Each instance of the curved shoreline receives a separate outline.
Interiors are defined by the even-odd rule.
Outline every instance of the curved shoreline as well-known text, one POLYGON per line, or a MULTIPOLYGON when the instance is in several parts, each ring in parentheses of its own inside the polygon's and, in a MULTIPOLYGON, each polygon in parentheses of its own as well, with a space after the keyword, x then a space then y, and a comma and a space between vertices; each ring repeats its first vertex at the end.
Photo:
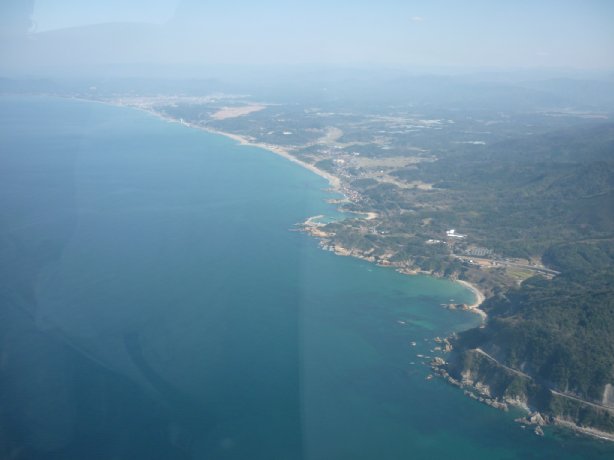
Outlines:
POLYGON ((224 136, 237 142, 241 145, 256 147, 269 151, 297 164, 302 167, 322 177, 328 181, 333 191, 341 193, 341 180, 337 177, 313 165, 299 159, 291 155, 287 149, 279 146, 263 143, 254 142, 250 140, 245 136, 226 132, 188 122, 168 116, 150 108, 127 104, 119 101, 105 101, 76 97, 70 98, 73 99, 88 102, 93 102, 118 107, 128 108, 138 110, 157 117, 165 121, 172 123, 178 123, 185 126, 213 134, 224 136))
POLYGON ((480 315, 485 322, 487 318, 487 315, 485 311, 479 308, 485 299, 485 295, 480 291, 478 287, 468 281, 456 279, 455 281, 468 289, 474 293, 475 299, 472 304, 467 306, 468 309, 473 312, 480 315))
MULTIPOLYGON (((226 132, 203 126, 198 125, 168 116, 150 108, 137 106, 123 103, 116 101, 103 101, 78 98, 73 98, 76 99, 91 102, 96 102, 112 106, 128 108, 138 110, 157 117, 165 121, 172 123, 176 123, 212 134, 220 135, 235 141, 240 145, 255 147, 266 150, 282 157, 314 173, 327 180, 331 187, 332 191, 342 193, 341 188, 341 180, 336 176, 328 172, 322 170, 313 165, 294 157, 287 149, 279 146, 263 143, 254 142, 245 136, 226 132)), ((463 280, 453 280, 473 292, 475 299, 473 303, 467 306, 467 310, 480 315, 484 324, 487 319, 487 314, 479 308, 485 299, 484 294, 473 284, 463 280)), ((356 212, 354 213, 364 215, 366 220, 372 220, 377 218, 378 214, 374 212, 356 212)), ((408 275, 413 275, 417 273, 409 272, 398 270, 401 273, 408 275)))
POLYGON ((220 135, 236 141, 241 145, 256 147, 269 151, 297 164, 302 167, 326 179, 329 183, 334 191, 339 192, 341 188, 341 182, 339 178, 327 172, 320 169, 313 165, 299 159, 290 154, 287 149, 274 145, 250 141, 247 137, 210 128, 198 126, 183 122, 187 126, 197 128, 209 133, 220 135))

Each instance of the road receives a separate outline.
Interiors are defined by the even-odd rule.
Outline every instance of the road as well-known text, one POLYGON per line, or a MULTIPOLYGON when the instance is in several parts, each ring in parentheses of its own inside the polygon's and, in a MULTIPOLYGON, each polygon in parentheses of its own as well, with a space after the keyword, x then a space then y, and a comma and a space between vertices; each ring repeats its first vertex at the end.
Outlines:
MULTIPOLYGON (((550 390, 551 393, 557 396, 562 397, 573 400, 580 403, 594 407, 598 409, 606 410, 614 414, 614 408, 609 406, 604 405, 599 403, 587 401, 576 396, 551 389, 550 390)), ((533 381, 533 378, 527 374, 517 370, 509 367, 501 363, 496 359, 486 352, 480 348, 477 348, 473 350, 479 353, 493 361, 499 366, 515 374, 526 378, 533 381)))
POLYGON ((553 276, 559 275, 560 272, 542 266, 538 266, 502 260, 496 260, 477 257, 465 256, 454 256, 464 261, 469 261, 469 260, 486 262, 492 264, 496 264, 496 266, 502 266, 508 268, 514 268, 531 271, 537 273, 553 276))

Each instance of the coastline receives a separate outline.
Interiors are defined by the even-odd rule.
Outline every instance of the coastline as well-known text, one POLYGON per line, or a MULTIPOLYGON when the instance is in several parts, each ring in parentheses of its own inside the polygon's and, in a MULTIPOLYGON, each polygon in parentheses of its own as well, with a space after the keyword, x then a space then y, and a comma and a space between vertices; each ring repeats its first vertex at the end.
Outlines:
POLYGON ((477 286, 467 281, 457 279, 455 281, 473 292, 475 300, 472 304, 467 306, 469 310, 481 316, 483 321, 487 321, 487 313, 483 310, 479 308, 485 299, 485 295, 481 292, 477 286))
POLYGON ((573 431, 573 432, 587 436, 604 441, 610 442, 614 442, 614 434, 602 431, 594 428, 579 426, 573 422, 559 417, 554 417, 550 425, 561 427, 573 431))
MULTIPOLYGON (((475 298, 472 300, 467 297, 468 308, 475 313, 486 318, 486 313, 479 308, 484 299, 484 295, 477 286, 469 282, 462 280, 450 280, 457 282, 464 287, 472 291, 475 298)), ((136 107, 125 105, 120 107, 131 108, 135 108, 163 120, 170 122, 183 124, 187 127, 191 127, 202 130, 209 131, 202 127, 195 125, 191 125, 180 120, 167 117, 153 111, 136 107)), ((268 148, 254 143, 250 143, 248 139, 240 136, 233 137, 233 135, 228 133, 218 132, 211 130, 211 133, 225 136, 238 142, 242 145, 251 145, 266 149, 278 155, 278 153, 268 148)), ((576 429, 578 432, 590 435, 591 433, 583 432, 583 429, 572 426, 566 426, 564 420, 559 424, 563 427, 570 429, 576 429)), ((284 157, 298 164, 303 167, 296 159, 284 157)), ((250 155, 257 155, 259 152, 244 152, 250 155)), ((286 151, 287 156, 292 155, 286 151)), ((434 276, 427 273, 425 275, 434 276)), ((184 132, 186 135, 190 132, 184 132)), ((312 172, 317 173, 309 168, 312 172)), ((594 436, 599 438, 600 436, 594 436)))
MULTIPOLYGON (((287 149, 274 145, 263 143, 253 142, 246 137, 241 135, 226 132, 207 127, 201 126, 165 115, 153 109, 124 103, 120 101, 103 101, 99 100, 74 97, 73 99, 88 102, 94 102, 112 106, 128 108, 138 110, 157 117, 165 121, 172 123, 178 123, 191 128, 226 137, 235 141, 242 145, 257 147, 276 154, 322 177, 328 181, 333 191, 341 193, 341 180, 337 177, 291 155, 287 149)), ((371 219, 378 215, 374 213, 367 213, 371 219)))
MULTIPOLYGON (((150 108, 126 104, 119 101, 104 101, 75 98, 80 100, 139 110, 171 123, 177 123, 212 134, 220 135, 233 140, 242 145, 260 148, 276 154, 326 179, 329 183, 332 191, 342 193, 340 178, 313 165, 294 157, 287 149, 279 146, 263 143, 255 142, 244 136, 198 125, 168 116, 150 108)), ((485 299, 485 295, 473 284, 463 280, 453 280, 474 293, 475 300, 472 304, 467 306, 467 310, 481 316, 483 325, 487 319, 487 314, 479 308, 485 299)), ((312 230, 309 234, 321 240, 327 235, 319 233, 310 221, 320 216, 313 216, 307 220, 312 230)), ((361 257, 348 250, 334 252, 338 255, 346 256, 350 255, 367 261, 374 262, 367 257, 361 257)), ((366 220, 373 220, 380 216, 375 212, 355 212, 355 214, 363 215, 366 220)), ((401 273, 411 276, 419 273, 429 275, 429 273, 415 270, 396 269, 401 273)))
POLYGON ((335 176, 293 156, 287 149, 277 146, 269 144, 254 142, 244 136, 217 130, 210 128, 198 126, 184 122, 183 124, 214 134, 221 135, 236 141, 241 145, 256 147, 269 151, 297 164, 302 167, 326 179, 329 183, 334 191, 339 192, 341 189, 341 182, 339 178, 335 176))

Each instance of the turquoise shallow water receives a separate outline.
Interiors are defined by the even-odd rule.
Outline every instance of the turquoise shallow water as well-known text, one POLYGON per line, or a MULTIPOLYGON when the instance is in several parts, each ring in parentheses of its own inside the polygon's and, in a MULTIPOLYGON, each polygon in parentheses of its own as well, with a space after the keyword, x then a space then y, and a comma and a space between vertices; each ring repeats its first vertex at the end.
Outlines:
MULTIPOLYGON (((60 337, 85 356, 122 378, 127 377, 142 393, 169 412, 171 436, 189 458, 242 459, 437 459, 559 459, 614 458, 614 446, 550 430, 544 439, 522 430, 509 415, 476 403, 437 379, 426 381, 429 371, 417 354, 431 355, 432 338, 477 325, 476 315, 440 309, 441 302, 470 302, 472 293, 451 282, 425 277, 410 277, 360 261, 321 251, 312 238, 289 229, 313 214, 336 215, 323 179, 273 154, 134 111, 92 103, 46 98, 5 98, 0 101, 1 246, 4 307, 15 304, 28 311, 40 332, 60 337)), ((73 394, 80 393, 79 378, 64 378, 71 363, 49 367, 54 384, 36 386, 37 397, 45 402, 45 388, 64 403, 34 405, 38 427, 67 427, 50 431, 37 448, 72 442, 71 426, 78 422, 71 407, 73 394)), ((15 415, 21 432, 38 429, 15 415)), ((115 403, 134 399, 134 393, 119 394, 115 403)), ((122 443, 148 443, 147 437, 122 443)), ((92 454, 83 446, 82 459, 92 454)))

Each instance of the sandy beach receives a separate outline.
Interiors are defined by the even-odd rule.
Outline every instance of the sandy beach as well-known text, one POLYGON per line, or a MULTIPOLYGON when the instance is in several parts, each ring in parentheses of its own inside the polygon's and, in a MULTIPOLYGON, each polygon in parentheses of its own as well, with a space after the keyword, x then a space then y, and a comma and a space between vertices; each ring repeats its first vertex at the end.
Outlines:
POLYGON ((214 134, 222 135, 238 142, 242 145, 257 147, 270 151, 291 161, 303 167, 328 180, 333 190, 340 191, 341 183, 339 178, 327 172, 322 170, 311 164, 305 162, 293 156, 285 149, 279 146, 262 143, 253 142, 243 136, 229 133, 208 128, 189 125, 214 134))
POLYGON ((474 285, 466 281, 462 280, 456 280, 456 282, 462 285, 470 290, 474 293, 475 297, 475 302, 468 306, 469 310, 470 310, 478 314, 485 320, 487 319, 487 315, 484 311, 479 308, 482 303, 484 302, 485 298, 484 294, 474 285))
MULTIPOLYGON (((267 150, 297 164, 326 179, 329 183, 334 191, 340 192, 341 188, 341 182, 339 178, 291 155, 289 151, 279 146, 263 143, 254 142, 244 136, 217 130, 187 122, 182 119, 177 119, 163 114, 151 108, 137 105, 128 104, 121 101, 112 101, 111 102, 82 99, 91 102, 100 102, 104 104, 127 107, 143 111, 169 122, 180 123, 186 126, 214 134, 221 135, 236 141, 241 145, 253 146, 267 150)), ((267 106, 249 106, 249 113, 265 108, 267 106)), ((245 115, 246 113, 237 114, 233 112, 232 117, 245 115)))
MULTIPOLYGON (((242 145, 257 147, 267 150, 295 163, 304 168, 326 179, 334 191, 341 192, 341 182, 339 178, 291 155, 288 150, 276 145, 254 142, 244 136, 217 130, 187 122, 182 119, 173 118, 160 113, 151 108, 138 106, 122 103, 118 101, 112 102, 94 101, 105 103, 111 105, 116 105, 138 109, 158 117, 166 121, 176 123, 180 123, 186 126, 214 134, 222 135, 235 141, 242 145)), ((475 302, 468 306, 469 311, 479 314, 485 323, 488 314, 479 308, 485 299, 484 295, 475 285, 463 280, 455 280, 460 284, 473 292, 475 297, 475 302)), ((356 214, 363 214, 367 220, 372 220, 377 218, 378 214, 374 212, 360 212, 356 214)), ((413 272, 405 272, 398 270, 402 273, 409 274, 416 274, 413 272)))

